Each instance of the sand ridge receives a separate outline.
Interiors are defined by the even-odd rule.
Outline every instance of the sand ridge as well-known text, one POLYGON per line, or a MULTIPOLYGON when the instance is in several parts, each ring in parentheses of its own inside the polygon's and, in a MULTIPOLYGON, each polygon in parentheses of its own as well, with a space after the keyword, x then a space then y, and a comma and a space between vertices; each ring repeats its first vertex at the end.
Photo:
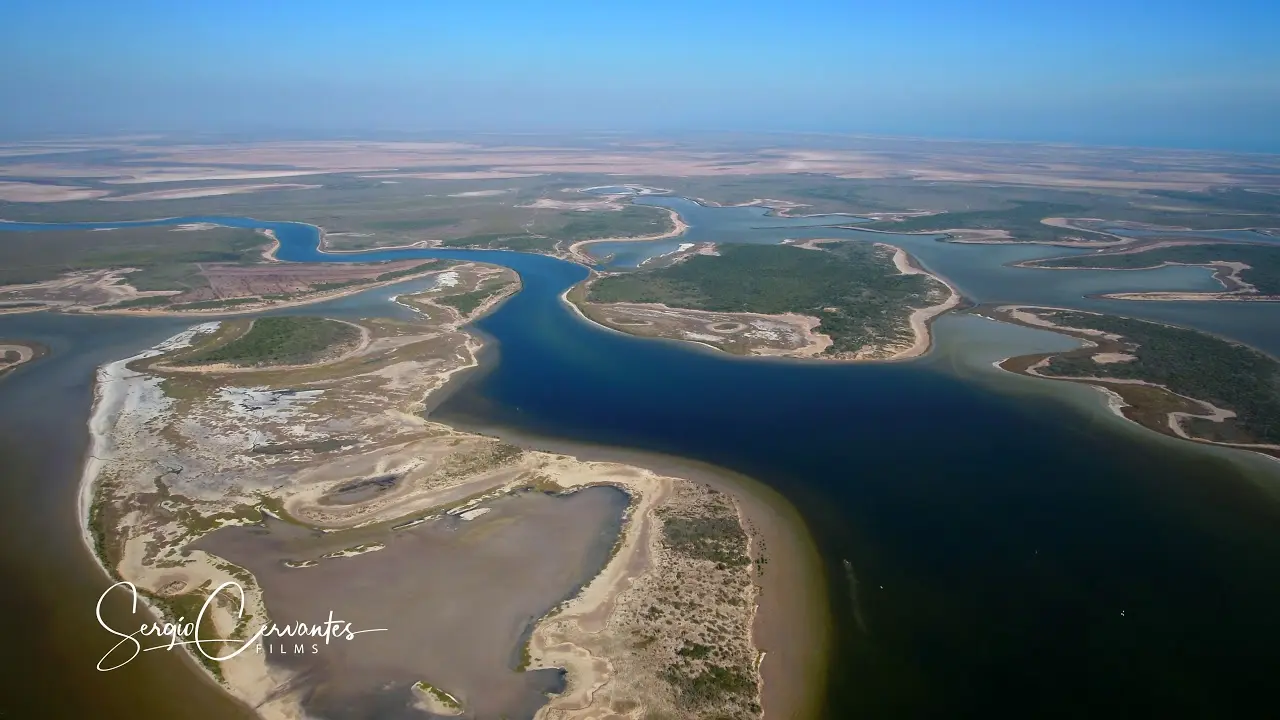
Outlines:
POLYGON ((105 202, 122 202, 188 199, 215 196, 252 193, 269 191, 315 189, 323 186, 315 185, 288 183, 270 183, 268 184, 257 184, 214 186, 161 190, 104 197, 98 198, 105 202))
POLYGON ((607 242, 640 242, 662 240, 681 236, 686 232, 689 226, 674 209, 663 208, 668 213, 673 227, 666 232, 642 236, 591 239, 574 242, 568 247, 565 259, 591 266, 597 262, 583 249, 590 245, 607 242))

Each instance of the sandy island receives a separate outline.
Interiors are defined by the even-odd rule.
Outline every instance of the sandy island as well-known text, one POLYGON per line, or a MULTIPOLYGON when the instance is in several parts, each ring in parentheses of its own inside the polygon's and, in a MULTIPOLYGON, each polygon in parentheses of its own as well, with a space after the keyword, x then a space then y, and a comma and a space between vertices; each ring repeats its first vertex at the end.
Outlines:
POLYGON ((49 349, 39 343, 7 340, 0 340, 0 379, 20 366, 21 366, 47 354, 49 349))

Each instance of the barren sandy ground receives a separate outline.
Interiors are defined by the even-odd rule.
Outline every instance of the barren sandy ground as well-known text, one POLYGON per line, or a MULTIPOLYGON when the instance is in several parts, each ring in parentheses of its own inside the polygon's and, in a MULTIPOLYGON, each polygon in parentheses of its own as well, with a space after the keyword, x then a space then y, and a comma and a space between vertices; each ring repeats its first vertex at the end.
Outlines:
MULTIPOLYGON (((34 356, 34 350, 30 347, 25 345, 9 344, 0 344, 0 358, 11 352, 18 353, 18 358, 14 361, 10 362, 6 361, 0 361, 0 363, 5 363, 14 366, 30 361, 34 356)), ((5 367, 0 364, 0 368, 5 367)))
MULTIPOLYGON (((147 150, 158 154, 130 165, 69 165, 49 161, 17 164, 9 168, 12 178, 97 177, 116 183, 166 182, 184 180, 251 179, 320 173, 363 172, 379 178, 470 179, 526 177, 541 174, 571 172, 641 176, 689 176, 815 173, 847 178, 907 178, 930 182, 976 182, 1060 188, 1165 189, 1198 190, 1214 186, 1247 185, 1265 190, 1280 186, 1280 163, 1257 156, 1189 152, 1019 144, 913 141, 910 146, 868 138, 847 138, 845 149, 808 149, 792 146, 717 152, 621 143, 611 148, 511 146, 447 143, 333 141, 248 143, 220 145, 175 145, 147 150), (226 164, 294 168, 250 171, 220 167, 226 164), (1130 167, 1121 160, 1146 163, 1147 167, 1130 167), (147 165, 147 160, 179 166, 147 165)), ((126 142, 113 142, 111 148, 126 152, 135 148, 126 142)))
POLYGON ((1149 292, 1131 292, 1109 293, 1103 294, 1097 297, 1108 299, 1139 301, 1196 301, 1200 302, 1213 301, 1258 302, 1280 302, 1280 296, 1268 295, 1243 294, 1235 292, 1206 293, 1167 291, 1153 291, 1149 292))
POLYGON ((321 173, 308 170, 284 170, 232 171, 215 167, 203 168, 156 168, 141 168, 131 173, 103 179, 104 183, 123 185, 156 183, 229 180, 247 180, 316 175, 321 173))
POLYGON ((82 187, 9 181, 0 181, 0 201, 37 203, 46 202, 59 202, 99 198, 110 193, 109 191, 82 187))
POLYGON ((128 283, 127 274, 136 270, 130 268, 70 272, 55 279, 29 284, 0 286, 0 301, 39 302, 61 309, 85 310, 101 305, 143 297, 163 296, 172 295, 174 291, 138 291, 128 283))
POLYGON ((598 199, 565 200, 550 198, 540 198, 520 207, 534 209, 577 210, 610 210, 620 208, 625 198, 606 196, 598 199))
POLYGON ((21 143, 0 143, 0 157, 20 157, 32 155, 41 155, 98 149, 102 149, 107 146, 91 143, 27 142, 21 143))
POLYGON ((791 313, 782 315, 714 312, 671 307, 660 303, 582 303, 576 306, 583 317, 612 329, 634 335, 683 340, 738 354, 798 357, 815 357, 830 347, 832 339, 816 330, 821 321, 815 317, 791 313))
POLYGON ((501 196, 512 191, 508 189, 494 189, 492 190, 482 190, 472 191, 450 194, 449 197, 467 198, 470 197, 484 197, 501 196))
POLYGON ((895 355, 891 359, 906 359, 922 355, 930 348, 932 340, 929 325, 932 320, 943 313, 958 306, 961 301, 961 296, 949 282, 937 275, 930 273, 915 265, 909 255, 900 248, 885 245, 894 251, 894 263, 900 273, 907 275, 926 275, 946 285, 949 293, 947 299, 936 305, 919 309, 913 311, 909 320, 915 340, 911 347, 895 355))
POLYGON ((273 183, 271 184, 239 185, 189 188, 166 190, 161 190, 100 198, 101 200, 116 202, 184 199, 223 195, 251 193, 278 190, 316 189, 322 186, 318 185, 297 184, 289 183, 273 183))

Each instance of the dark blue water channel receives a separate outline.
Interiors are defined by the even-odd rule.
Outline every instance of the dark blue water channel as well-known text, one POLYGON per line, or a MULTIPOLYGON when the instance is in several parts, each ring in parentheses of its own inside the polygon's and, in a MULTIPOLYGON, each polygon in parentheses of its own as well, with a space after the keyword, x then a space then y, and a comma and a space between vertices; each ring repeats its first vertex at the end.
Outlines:
POLYGON ((733 359, 679 343, 636 339, 591 325, 573 315, 559 295, 586 276, 586 269, 547 257, 501 252, 414 249, 338 255, 317 253, 317 234, 311 226, 221 218, 183 218, 166 223, 206 221, 276 230, 282 260, 317 262, 443 257, 505 264, 520 272, 525 288, 478 326, 493 339, 485 372, 471 378, 436 414, 459 424, 666 453, 705 461, 755 477, 777 489, 800 510, 824 560, 833 619, 830 681, 823 702, 826 717, 1080 717, 1107 714, 1144 717, 1249 717, 1272 702, 1272 681, 1280 665, 1280 513, 1256 476, 1192 446, 1115 432, 1115 424, 1053 399, 1006 395, 948 372, 938 361, 856 365, 733 359), (857 576, 858 623, 844 562, 857 576))

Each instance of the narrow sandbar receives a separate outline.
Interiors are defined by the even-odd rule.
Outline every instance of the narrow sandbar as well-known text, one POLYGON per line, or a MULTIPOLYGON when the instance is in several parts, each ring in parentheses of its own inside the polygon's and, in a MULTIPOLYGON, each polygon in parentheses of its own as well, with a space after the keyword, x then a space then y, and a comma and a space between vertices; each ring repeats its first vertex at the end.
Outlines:
POLYGON ((911 347, 889 358, 893 360, 914 358, 924 354, 931 347, 932 341, 930 323, 938 316, 958 306, 962 299, 961 294, 942 276, 929 272, 916 265, 906 251, 894 246, 888 246, 894 250, 894 262, 899 272, 905 275, 925 275, 945 285, 950 293, 947 299, 936 305, 914 310, 909 319, 915 340, 911 347))
POLYGON ((48 350, 43 344, 27 341, 14 341, 0 339, 0 378, 21 366, 47 354, 48 350))
POLYGON ((673 226, 671 230, 662 233, 640 236, 605 238, 582 240, 573 243, 569 246, 566 259, 590 265, 595 264, 595 260, 583 249, 592 244, 611 242, 641 242, 661 240, 677 237, 684 234, 689 227, 676 210, 668 208, 661 208, 668 213, 673 226))
POLYGON ((752 641, 762 655, 759 671, 762 680, 761 703, 765 720, 801 720, 817 716, 825 695, 831 619, 826 590, 828 581, 818 551, 802 517, 790 502, 767 485, 731 470, 690 459, 631 449, 603 446, 526 434, 500 427, 464 428, 495 436, 515 445, 567 455, 579 461, 617 463, 643 469, 660 476, 675 477, 710 486, 733 497, 754 546, 767 548, 765 571, 753 578, 757 588, 757 608, 753 619, 752 641))

